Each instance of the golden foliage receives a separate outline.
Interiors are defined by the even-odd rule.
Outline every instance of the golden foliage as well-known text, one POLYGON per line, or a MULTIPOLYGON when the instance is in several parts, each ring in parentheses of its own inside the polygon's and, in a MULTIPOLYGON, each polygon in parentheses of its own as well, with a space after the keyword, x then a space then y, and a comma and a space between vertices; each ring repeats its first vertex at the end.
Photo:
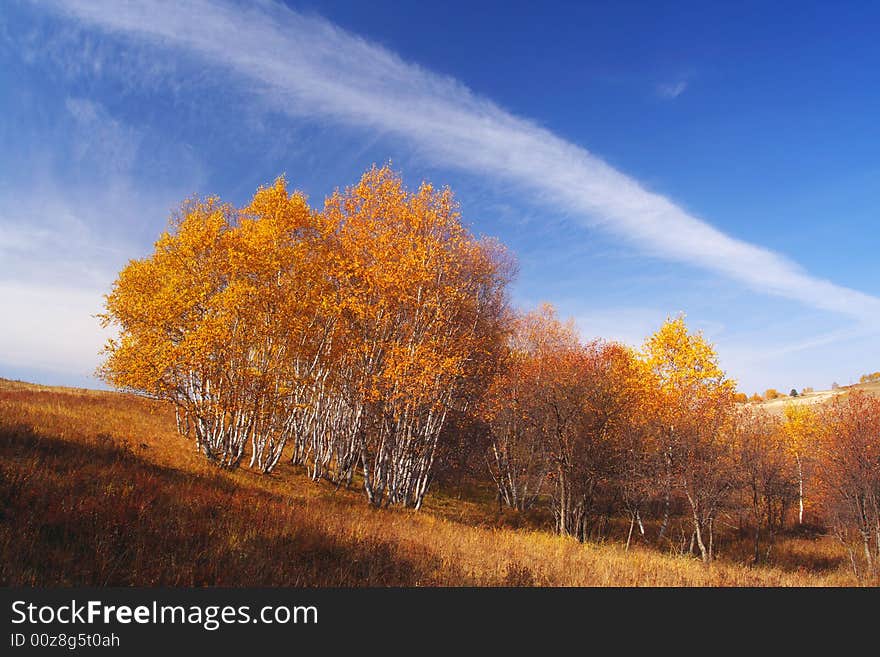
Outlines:
POLYGON ((321 213, 312 211, 301 192, 289 193, 284 178, 258 190, 249 204, 238 211, 214 198, 186 202, 149 257, 128 263, 106 299, 105 325, 117 325, 121 338, 108 344, 101 376, 114 385, 174 402, 183 428, 210 459, 225 467, 237 467, 251 442, 251 463, 266 473, 275 467, 288 441, 295 440, 295 460, 312 459, 314 475, 350 481, 357 462, 363 464, 366 491, 371 502, 419 505, 426 489, 438 437, 449 409, 461 403, 479 380, 494 368, 506 328, 506 286, 513 268, 498 244, 473 237, 463 225, 451 190, 436 190, 427 183, 411 194, 391 169, 372 167, 356 185, 328 198, 321 213))

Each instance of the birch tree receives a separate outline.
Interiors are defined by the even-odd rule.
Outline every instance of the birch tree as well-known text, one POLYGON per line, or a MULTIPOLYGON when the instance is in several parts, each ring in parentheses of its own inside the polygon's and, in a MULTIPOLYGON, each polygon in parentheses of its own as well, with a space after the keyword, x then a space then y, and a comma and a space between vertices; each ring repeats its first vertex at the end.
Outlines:
POLYGON ((236 321, 236 289, 229 286, 232 278, 230 246, 236 218, 234 209, 214 198, 186 202, 171 223, 170 230, 159 237, 152 256, 130 262, 120 274, 106 300, 106 312, 101 316, 105 326, 112 324, 119 328, 119 339, 109 341, 105 349, 106 358, 100 373, 115 386, 173 401, 184 420, 182 427, 193 435, 197 446, 209 459, 224 467, 238 466, 251 431, 246 414, 248 393, 253 381, 247 362, 247 350, 241 348, 242 323, 236 321))
POLYGON ((819 419, 816 413, 809 405, 789 403, 785 405, 784 414, 785 421, 783 427, 787 446, 794 458, 797 466, 798 488, 798 524, 804 524, 806 499, 805 492, 805 482, 811 472, 811 447, 816 443, 819 419))
POLYGON ((346 388, 352 396, 360 461, 368 500, 375 505, 400 504, 419 508, 429 485, 438 442, 448 411, 458 402, 465 387, 491 359, 500 341, 506 305, 505 290, 508 272, 496 244, 475 239, 461 224, 458 207, 451 192, 423 184, 413 193, 407 191, 398 175, 386 167, 368 171, 357 185, 327 199, 323 216, 337 227, 337 245, 345 263, 340 274, 346 293, 344 310, 345 340, 352 350, 346 388))
POLYGON ((720 368, 715 350, 699 333, 689 333, 683 317, 666 321, 657 332, 648 338, 644 349, 648 365, 656 378, 663 409, 657 422, 658 442, 664 462, 666 508, 661 533, 668 519, 670 495, 677 490, 687 501, 693 523, 694 539, 703 561, 707 564, 713 557, 714 523, 718 513, 736 485, 732 475, 733 446, 729 439, 728 425, 734 406, 735 385, 720 368))

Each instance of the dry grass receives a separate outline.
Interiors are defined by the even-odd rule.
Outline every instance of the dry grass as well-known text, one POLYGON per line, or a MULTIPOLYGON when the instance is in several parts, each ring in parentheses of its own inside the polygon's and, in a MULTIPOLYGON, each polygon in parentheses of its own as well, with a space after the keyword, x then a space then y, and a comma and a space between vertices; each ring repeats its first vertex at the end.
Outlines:
POLYGON ((780 414, 784 411, 785 407, 790 404, 799 405, 821 405, 831 402, 836 397, 847 394, 853 390, 859 390, 873 395, 880 396, 880 382, 876 383, 856 384, 849 386, 842 386, 838 389, 830 390, 816 391, 793 397, 784 394, 775 400, 755 402, 766 410, 780 414))
POLYGON ((489 494, 461 500, 442 494, 432 496, 424 512, 375 510, 367 506, 360 493, 312 483, 295 468, 285 465, 270 477, 244 471, 222 472, 209 465, 174 431, 173 414, 162 404, 122 394, 38 386, 0 380, 0 585, 290 585, 311 586, 464 585, 686 586, 699 585, 771 586, 849 585, 854 583, 828 538, 787 538, 776 543, 776 567, 747 567, 734 542, 726 558, 707 569, 695 560, 638 548, 626 553, 619 544, 581 544, 535 528, 533 518, 499 520, 489 494))

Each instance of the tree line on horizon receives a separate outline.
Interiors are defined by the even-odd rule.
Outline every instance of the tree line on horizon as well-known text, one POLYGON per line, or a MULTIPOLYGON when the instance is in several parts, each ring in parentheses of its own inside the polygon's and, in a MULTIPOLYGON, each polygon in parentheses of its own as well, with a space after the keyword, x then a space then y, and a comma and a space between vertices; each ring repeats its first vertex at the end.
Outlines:
POLYGON ((100 375, 113 386, 172 402, 180 430, 212 462, 227 469, 247 465, 268 474, 284 459, 305 468, 311 478, 348 486, 359 483, 371 505, 420 508, 433 481, 454 472, 493 481, 500 504, 523 511, 542 505, 553 515, 556 532, 582 541, 602 537, 609 522, 623 516, 629 523, 627 542, 671 543, 671 517, 690 526, 682 540, 708 564, 717 553, 718 524, 735 511, 753 522, 755 562, 794 510, 800 524, 807 512, 829 524, 848 548, 855 573, 874 573, 880 560, 880 400, 855 392, 819 410, 791 405, 782 417, 740 402, 735 384, 721 369, 714 349, 699 333, 689 332, 683 317, 668 319, 640 350, 604 340, 581 341, 572 323, 561 321, 549 305, 526 313, 512 309, 506 291, 516 269, 512 258, 499 242, 474 236, 463 224, 452 192, 424 183, 411 192, 389 167, 372 167, 355 186, 334 192, 317 211, 300 192, 289 192, 284 177, 258 190, 247 206, 238 209, 216 198, 186 200, 148 257, 128 262, 107 296, 102 322, 119 330, 107 345, 100 375))

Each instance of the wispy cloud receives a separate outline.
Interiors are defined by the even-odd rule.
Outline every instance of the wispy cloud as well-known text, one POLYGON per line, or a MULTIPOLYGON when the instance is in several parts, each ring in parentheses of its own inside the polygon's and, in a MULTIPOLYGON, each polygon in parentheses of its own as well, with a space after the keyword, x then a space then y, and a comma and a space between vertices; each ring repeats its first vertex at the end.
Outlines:
POLYGON ((687 81, 682 80, 674 82, 658 84, 656 88, 658 94, 661 98, 670 100, 678 97, 687 89, 688 85, 687 81))
POLYGON ((155 223, 164 219, 177 201, 194 188, 191 176, 198 175, 197 162, 184 161, 186 174, 180 176, 179 185, 166 189, 144 179, 140 162, 144 133, 110 114, 102 104, 87 98, 71 97, 47 106, 46 113, 53 118, 51 130, 41 125, 25 136, 28 147, 7 156, 16 166, 4 174, 0 192, 0 312, 7 321, 0 322, 0 376, 40 377, 45 381, 90 383, 101 345, 112 332, 102 331, 94 315, 101 310, 102 300, 116 273, 128 258, 140 254, 149 244, 137 237, 142 225, 148 224, 149 241, 155 236, 155 223))
POLYGON ((111 116, 101 104, 85 98, 68 97, 65 101, 65 107, 76 123, 78 137, 74 143, 72 155, 79 161, 88 159, 93 165, 97 164, 105 171, 129 172, 135 162, 142 137, 137 131, 111 116))
MULTIPOLYGON (((185 3, 161 0, 119 3, 112 0, 49 1, 44 3, 84 26, 90 26, 122 39, 135 39, 176 57, 186 53, 229 74, 231 83, 289 114, 373 130, 405 139, 435 162, 513 183, 590 225, 597 225, 653 255, 692 265, 733 279, 757 291, 796 300, 810 306, 865 321, 880 322, 880 299, 815 277, 782 255, 732 237, 683 209, 669 198, 653 192, 578 145, 566 141, 533 122, 515 116, 452 79, 436 75, 322 19, 304 15, 269 1, 246 6, 197 0, 185 3)), ((682 82, 666 90, 672 96, 685 89, 682 82)))
POLYGON ((824 333, 793 342, 789 342, 781 346, 769 347, 756 350, 752 347, 751 354, 752 361, 777 359, 788 355, 805 351, 811 351, 832 344, 869 337, 877 333, 877 326, 865 324, 824 333))

